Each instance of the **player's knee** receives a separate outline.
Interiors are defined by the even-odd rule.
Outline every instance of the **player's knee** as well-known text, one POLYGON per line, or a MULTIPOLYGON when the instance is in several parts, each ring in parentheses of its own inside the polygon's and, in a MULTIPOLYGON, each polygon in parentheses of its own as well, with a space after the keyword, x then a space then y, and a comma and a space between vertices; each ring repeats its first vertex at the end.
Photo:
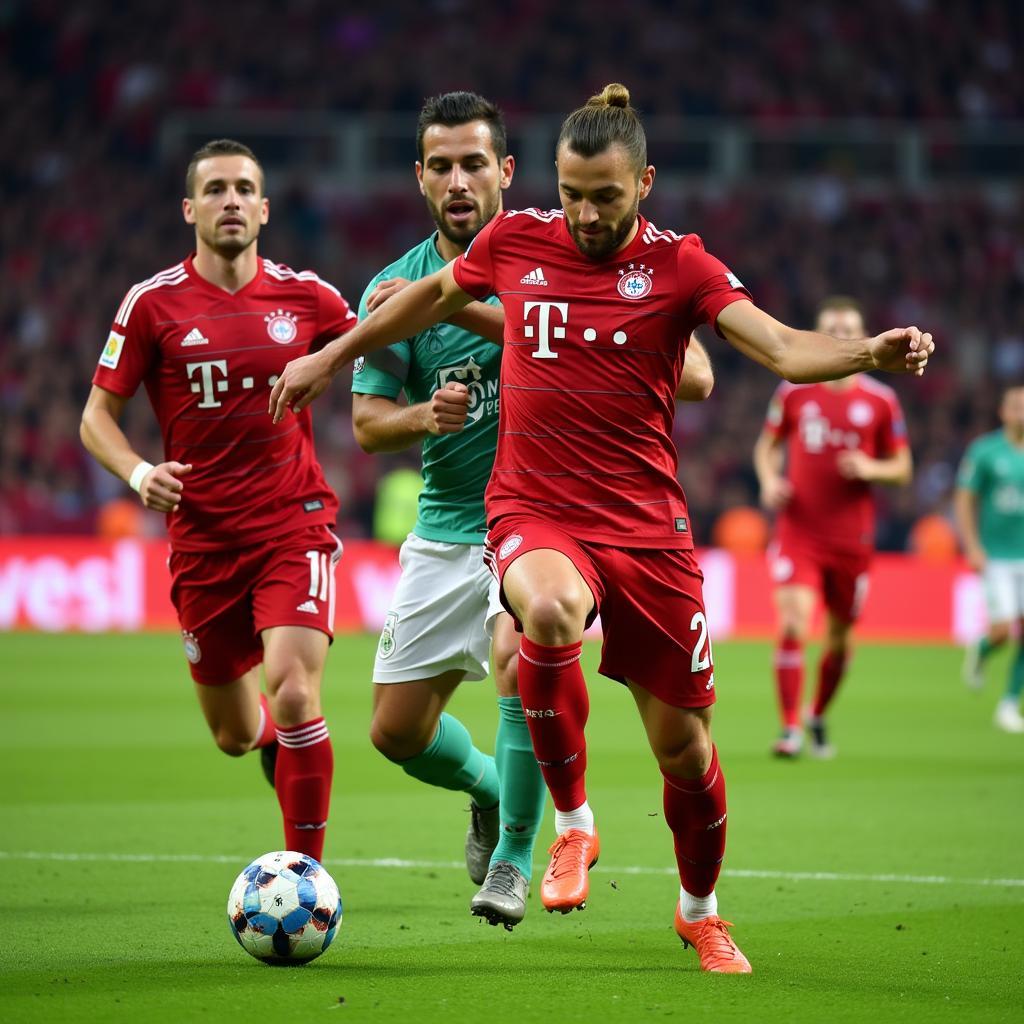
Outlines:
POLYGON ((525 629, 543 644, 558 645, 572 643, 581 638, 587 613, 582 596, 571 592, 551 592, 531 595, 522 617, 525 629))
POLYGON ((242 736, 224 726, 219 726, 213 730, 213 737, 218 748, 224 753, 232 757, 240 757, 250 751, 255 738, 242 736))
POLYGON ((299 671, 287 673, 278 686, 271 685, 270 703, 275 721, 280 725, 297 725, 309 720, 319 714, 319 697, 318 688, 306 672, 299 671))
POLYGON ((701 778, 707 771, 711 763, 712 755, 712 744, 710 734, 704 729, 696 728, 680 736, 673 741, 665 743, 657 753, 660 768, 667 774, 686 779, 701 778))
POLYGON ((420 753, 428 746, 432 736, 425 736, 425 729, 409 729, 400 722, 390 721, 380 716, 375 716, 370 727, 370 740, 375 749, 386 758, 394 762, 406 761, 420 753))

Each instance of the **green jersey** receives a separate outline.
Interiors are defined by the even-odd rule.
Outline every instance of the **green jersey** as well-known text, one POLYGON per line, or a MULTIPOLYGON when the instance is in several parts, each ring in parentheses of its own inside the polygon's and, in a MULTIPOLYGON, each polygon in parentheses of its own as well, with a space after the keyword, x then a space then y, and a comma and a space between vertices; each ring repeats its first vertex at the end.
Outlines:
MULTIPOLYGON (((416 336, 355 360, 352 392, 396 399, 403 390, 410 405, 429 401, 434 391, 452 381, 466 384, 470 394, 469 411, 464 428, 458 433, 426 437, 422 444, 422 472, 424 485, 420 494, 414 534, 426 540, 467 544, 482 544, 486 529, 484 494, 494 461, 498 425, 500 346, 444 321, 416 336)), ((370 282, 359 305, 359 320, 367 317, 366 298, 379 282, 399 277, 415 281, 439 270, 446 264, 436 249, 435 234, 387 267, 370 282)), ((492 295, 487 302, 497 305, 499 300, 492 295)))
POLYGON ((957 484, 977 495, 979 522, 978 527, 981 544, 989 557, 999 559, 1024 559, 1024 448, 1014 445, 1002 429, 979 437, 968 448, 959 469, 957 484))

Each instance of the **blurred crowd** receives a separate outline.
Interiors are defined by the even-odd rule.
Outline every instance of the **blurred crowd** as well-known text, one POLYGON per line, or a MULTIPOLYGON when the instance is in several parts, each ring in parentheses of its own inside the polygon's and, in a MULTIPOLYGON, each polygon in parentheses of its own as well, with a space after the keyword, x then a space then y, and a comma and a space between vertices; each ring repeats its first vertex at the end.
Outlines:
MULTIPOLYGON (((15 1, 0 6, 0 100, 5 110, 0 151, 0 274, 0 533, 90 532, 101 505, 124 490, 86 457, 76 435, 80 411, 113 314, 128 286, 183 258, 191 242, 179 209, 184 167, 161 165, 156 140, 170 110, 246 109, 408 112, 410 131, 424 95, 467 86, 494 98, 509 112, 564 113, 608 80, 626 80, 641 111, 765 119, 799 116, 951 119, 965 123, 1024 116, 1024 69, 1012 52, 1022 38, 1023 5, 994 2, 949 5, 927 0, 864 0, 859 4, 655 2, 547 5, 532 1, 491 7, 455 0, 392 3, 373 10, 308 0, 283 5, 254 0, 246 5, 245 27, 206 4, 122 5, 15 1)), ((817 301, 835 291, 862 299, 870 328, 916 323, 935 332, 941 352, 923 379, 892 381, 906 410, 917 470, 913 487, 882 494, 881 546, 902 550, 912 524, 924 514, 945 512, 956 464, 968 440, 993 426, 1000 384, 1024 377, 1024 206, 1019 189, 996 191, 977 185, 940 193, 869 189, 842 177, 821 177, 798 191, 753 184, 730 190, 657 188, 643 210, 659 227, 694 232, 741 277, 763 309, 796 326, 810 326, 817 301)), ((314 269, 356 303, 369 277, 425 235, 431 226, 411 177, 401 193, 330 193, 293 183, 276 195, 260 251, 281 263, 314 269)), ((776 380, 710 336, 718 386, 709 402, 680 408, 676 426, 682 475, 699 540, 706 541, 723 510, 758 502, 750 454, 776 380)), ((412 456, 365 457, 353 443, 345 381, 317 409, 318 447, 331 483, 341 493, 343 533, 368 533, 378 477, 412 456)), ((127 432, 139 451, 155 462, 160 441, 145 400, 128 403, 127 432)), ((532 196, 514 184, 508 205, 555 205, 555 192, 532 196)))

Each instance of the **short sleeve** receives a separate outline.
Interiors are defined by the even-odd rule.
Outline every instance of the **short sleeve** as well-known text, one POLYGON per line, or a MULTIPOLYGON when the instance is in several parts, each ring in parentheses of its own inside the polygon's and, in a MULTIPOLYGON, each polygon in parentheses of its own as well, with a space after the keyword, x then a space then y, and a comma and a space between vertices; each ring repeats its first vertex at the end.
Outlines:
POLYGON ((133 396, 140 384, 152 367, 157 355, 157 344, 150 326, 150 315, 144 298, 140 301, 137 297, 136 286, 131 289, 119 309, 102 350, 92 381, 94 385, 126 398, 133 396))
POLYGON ((316 349, 351 330, 357 324, 357 318, 349 304, 335 287, 317 277, 316 284, 318 303, 318 312, 317 333, 310 348, 316 349))
POLYGON ((687 235, 680 244, 678 252, 678 266, 680 294, 682 301, 686 303, 695 324, 706 323, 717 329, 717 317, 725 307, 738 300, 751 300, 751 295, 726 265, 706 251, 700 238, 695 235, 687 235))
POLYGON ((983 489, 984 483, 984 467, 983 460, 979 457, 980 453, 978 444, 976 442, 969 446, 962 459, 958 469, 956 482, 958 487, 977 493, 983 489))
POLYGON ((461 289, 478 300, 482 300, 496 291, 493 279, 494 274, 491 250, 492 238, 497 225, 505 219, 499 216, 494 218, 478 233, 464 253, 455 259, 451 264, 455 282, 461 289))
POLYGON ((764 424, 764 430, 771 436, 778 439, 786 437, 790 431, 790 421, 787 414, 788 408, 787 396, 792 393, 792 388, 786 382, 776 388, 769 405, 764 424))

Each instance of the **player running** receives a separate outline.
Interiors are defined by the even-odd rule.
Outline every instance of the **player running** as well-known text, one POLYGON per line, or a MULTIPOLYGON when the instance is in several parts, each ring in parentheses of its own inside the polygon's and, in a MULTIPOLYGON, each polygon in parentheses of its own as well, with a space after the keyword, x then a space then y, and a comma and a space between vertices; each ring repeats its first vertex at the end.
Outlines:
MULTIPOLYGON (((775 658, 775 676, 783 732, 772 750, 778 757, 795 758, 802 751, 801 707, 804 684, 804 653, 818 592, 827 610, 827 630, 815 697, 805 716, 813 755, 824 759, 835 755, 827 739, 825 715, 849 664, 852 632, 867 593, 869 564, 874 550, 874 505, 871 484, 908 484, 912 475, 912 461, 902 413, 894 390, 864 374, 821 383, 780 385, 770 405, 765 426, 754 448, 754 462, 764 507, 778 513, 774 540, 769 552, 779 630, 775 658)), ((862 310, 852 298, 836 297, 825 300, 817 312, 816 331, 842 340, 865 337, 862 310)))
POLYGON ((1002 428, 976 439, 969 447, 960 465, 954 499, 954 512, 967 558, 972 568, 983 575, 989 618, 987 634, 965 651, 964 679, 973 689, 981 688, 983 664, 989 655, 1007 641, 1016 622, 1017 647, 1003 695, 995 709, 995 727, 1011 733, 1024 733, 1024 720, 1019 707, 1024 686, 1024 385, 1012 385, 1005 389, 999 409, 1002 428))
POLYGON ((257 255, 257 236, 270 215, 262 168, 249 147, 224 138, 208 143, 195 153, 187 169, 183 219, 195 228, 196 251, 180 263, 131 288, 117 311, 82 418, 81 435, 86 448, 104 467, 130 484, 147 508, 167 513, 170 549, 171 592, 199 702, 218 747, 233 757, 259 747, 283 812, 286 847, 321 860, 333 772, 333 752, 320 701, 321 677, 334 622, 334 571, 342 546, 331 530, 338 506, 314 456, 311 415, 304 413, 283 425, 269 425, 259 413, 285 362, 356 326, 356 317, 338 291, 309 271, 298 273, 257 255), (164 459, 154 466, 134 450, 119 425, 124 408, 143 382, 164 435, 164 459), (260 692, 259 667, 262 663, 267 696, 260 692))
MULTIPOLYGON (((486 527, 484 492, 493 464, 498 426, 500 346, 505 314, 492 295, 482 304, 473 302, 454 319, 357 361, 352 380, 355 439, 368 452, 396 451, 422 442, 424 483, 417 522, 401 550, 402 573, 386 619, 374 667, 374 716, 370 734, 375 747, 411 776, 432 785, 470 794, 472 815, 466 841, 466 859, 471 879, 481 887, 471 900, 471 912, 510 930, 524 917, 534 848, 547 792, 534 755, 516 683, 518 640, 512 618, 500 606, 497 583, 482 559, 486 527), (477 750, 464 726, 443 708, 460 682, 487 678, 492 634, 499 717, 494 759, 477 750), (480 322, 467 325, 469 313, 480 322)), ((437 231, 371 280, 360 308, 361 320, 407 284, 435 272, 462 253, 485 225, 502 212, 502 193, 511 182, 514 169, 501 113, 492 103, 472 93, 454 92, 429 99, 421 111, 417 131, 417 178, 437 231)), ((704 398, 711 391, 710 365, 698 344, 687 359, 683 397, 704 398)))
POLYGON ((637 212, 653 185, 655 170, 647 164, 645 135, 624 87, 613 83, 563 122, 556 152, 561 211, 509 211, 483 229, 463 256, 433 275, 411 285, 346 337, 288 366, 271 393, 270 412, 280 422, 289 406, 300 410, 324 390, 340 367, 364 352, 419 332, 481 296, 497 293, 506 312, 498 448, 487 496, 488 544, 502 587, 503 602, 523 628, 518 667, 519 690, 535 750, 556 809, 557 837, 540 891, 545 908, 565 912, 584 905, 600 846, 585 788, 587 691, 579 662, 585 625, 600 611, 604 633, 601 672, 629 685, 663 775, 665 818, 673 834, 681 886, 673 924, 683 943, 696 945, 703 970, 746 974, 751 968, 718 915, 714 888, 725 850, 726 792, 710 729, 715 684, 711 648, 685 498, 677 479, 671 432, 674 394, 692 329, 707 322, 743 352, 790 380, 828 379, 871 368, 922 373, 933 346, 930 336, 911 326, 868 339, 836 340, 788 328, 754 306, 741 282, 694 237, 658 230, 637 212))

